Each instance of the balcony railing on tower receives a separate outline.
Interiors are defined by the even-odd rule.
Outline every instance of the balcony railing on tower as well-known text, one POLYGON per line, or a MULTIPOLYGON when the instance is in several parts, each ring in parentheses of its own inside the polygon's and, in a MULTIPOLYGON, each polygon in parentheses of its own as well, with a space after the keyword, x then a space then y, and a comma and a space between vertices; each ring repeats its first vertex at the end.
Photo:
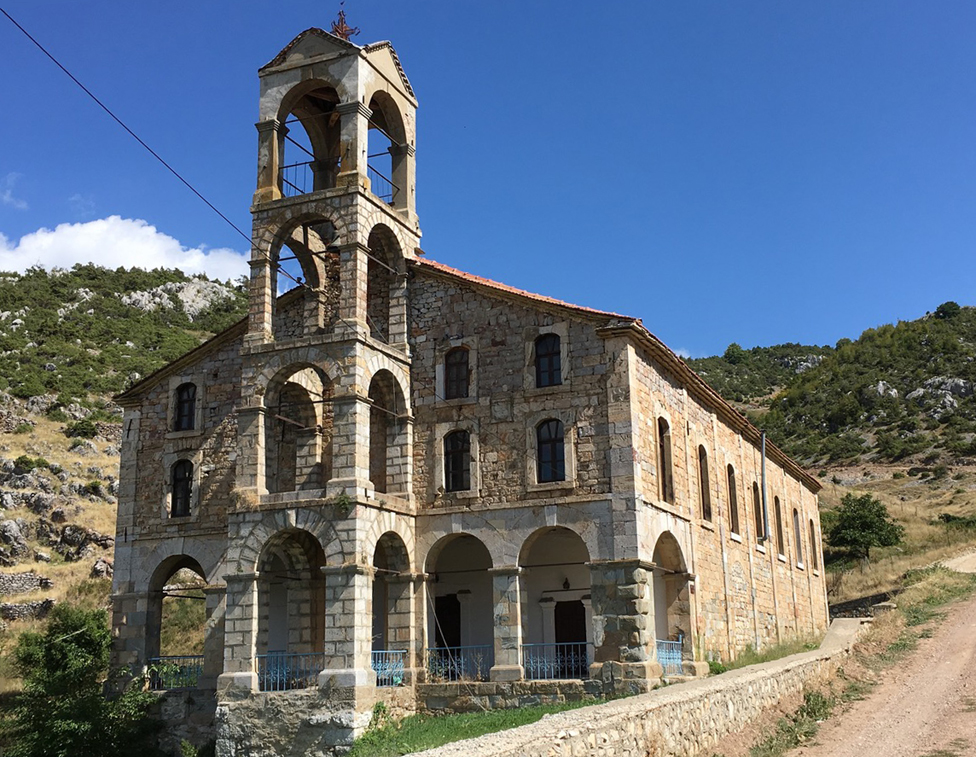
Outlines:
POLYGON ((392 204, 396 196, 399 191, 399 187, 373 166, 368 164, 367 167, 367 173, 370 180, 370 186, 373 194, 388 204, 392 204))
POLYGON ((151 658, 149 662, 149 688, 154 691, 189 688, 196 688, 203 671, 203 655, 182 655, 180 656, 163 656, 151 658))

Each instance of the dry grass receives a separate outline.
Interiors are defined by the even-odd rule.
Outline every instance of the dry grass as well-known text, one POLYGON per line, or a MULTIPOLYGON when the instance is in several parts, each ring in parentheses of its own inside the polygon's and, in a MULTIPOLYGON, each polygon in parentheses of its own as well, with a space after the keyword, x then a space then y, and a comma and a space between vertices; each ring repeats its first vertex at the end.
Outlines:
POLYGON ((907 467, 859 466, 855 468, 830 470, 821 479, 825 487, 820 496, 822 509, 836 509, 845 494, 852 492, 872 494, 883 502, 894 519, 905 528, 905 543, 896 547, 872 549, 870 562, 865 565, 848 565, 842 571, 828 565, 828 592, 830 601, 836 602, 891 590, 899 585, 900 579, 907 571, 926 566, 959 553, 976 544, 976 532, 949 528, 937 520, 942 512, 957 516, 976 516, 976 468, 953 468, 949 475, 938 479, 923 479, 907 476, 907 467))

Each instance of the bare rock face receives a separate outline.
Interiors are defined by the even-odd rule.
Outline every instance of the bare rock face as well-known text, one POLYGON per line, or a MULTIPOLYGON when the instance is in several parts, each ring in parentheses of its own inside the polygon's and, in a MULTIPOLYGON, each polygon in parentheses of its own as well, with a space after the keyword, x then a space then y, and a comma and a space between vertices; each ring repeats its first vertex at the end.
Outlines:
POLYGON ((123 304, 145 311, 154 311, 160 309, 172 309, 176 307, 174 298, 180 302, 183 310, 191 321, 214 305, 234 297, 235 291, 219 283, 198 279, 193 279, 185 282, 171 282, 146 291, 137 291, 121 295, 120 298, 123 304))
POLYGON ((108 578, 113 576, 113 564, 110 559, 103 557, 99 557, 93 565, 90 574, 90 578, 108 578))
POLYGON ((12 557, 19 557, 28 553, 28 546, 18 523, 12 520, 4 520, 0 522, 0 543, 6 546, 9 553, 12 557))

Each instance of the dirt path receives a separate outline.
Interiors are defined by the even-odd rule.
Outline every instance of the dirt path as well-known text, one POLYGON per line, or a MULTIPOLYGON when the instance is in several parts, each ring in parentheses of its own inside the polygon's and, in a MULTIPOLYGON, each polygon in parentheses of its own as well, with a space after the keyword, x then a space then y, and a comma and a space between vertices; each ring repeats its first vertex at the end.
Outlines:
MULTIPOLYGON (((788 757, 950 757, 976 754, 976 602, 975 598, 949 608, 947 618, 935 628, 932 638, 920 640, 917 650, 898 665, 885 671, 878 686, 864 700, 854 702, 822 725, 814 744, 788 752, 788 757)), ((955 570, 976 570, 976 552, 956 559, 955 570)))

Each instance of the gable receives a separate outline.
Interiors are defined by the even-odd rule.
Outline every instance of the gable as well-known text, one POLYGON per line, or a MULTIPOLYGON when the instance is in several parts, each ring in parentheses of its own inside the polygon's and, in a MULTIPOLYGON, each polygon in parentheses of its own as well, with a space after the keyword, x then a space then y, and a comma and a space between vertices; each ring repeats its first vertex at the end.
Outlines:
POLYGON ((269 62, 260 68, 260 72, 285 64, 296 64, 316 57, 358 50, 358 46, 329 33, 319 28, 313 27, 300 33, 269 62))
POLYGON ((388 40, 367 45, 364 49, 368 61, 391 82, 401 82, 405 92, 411 99, 415 99, 415 94, 406 76, 396 52, 388 40))

